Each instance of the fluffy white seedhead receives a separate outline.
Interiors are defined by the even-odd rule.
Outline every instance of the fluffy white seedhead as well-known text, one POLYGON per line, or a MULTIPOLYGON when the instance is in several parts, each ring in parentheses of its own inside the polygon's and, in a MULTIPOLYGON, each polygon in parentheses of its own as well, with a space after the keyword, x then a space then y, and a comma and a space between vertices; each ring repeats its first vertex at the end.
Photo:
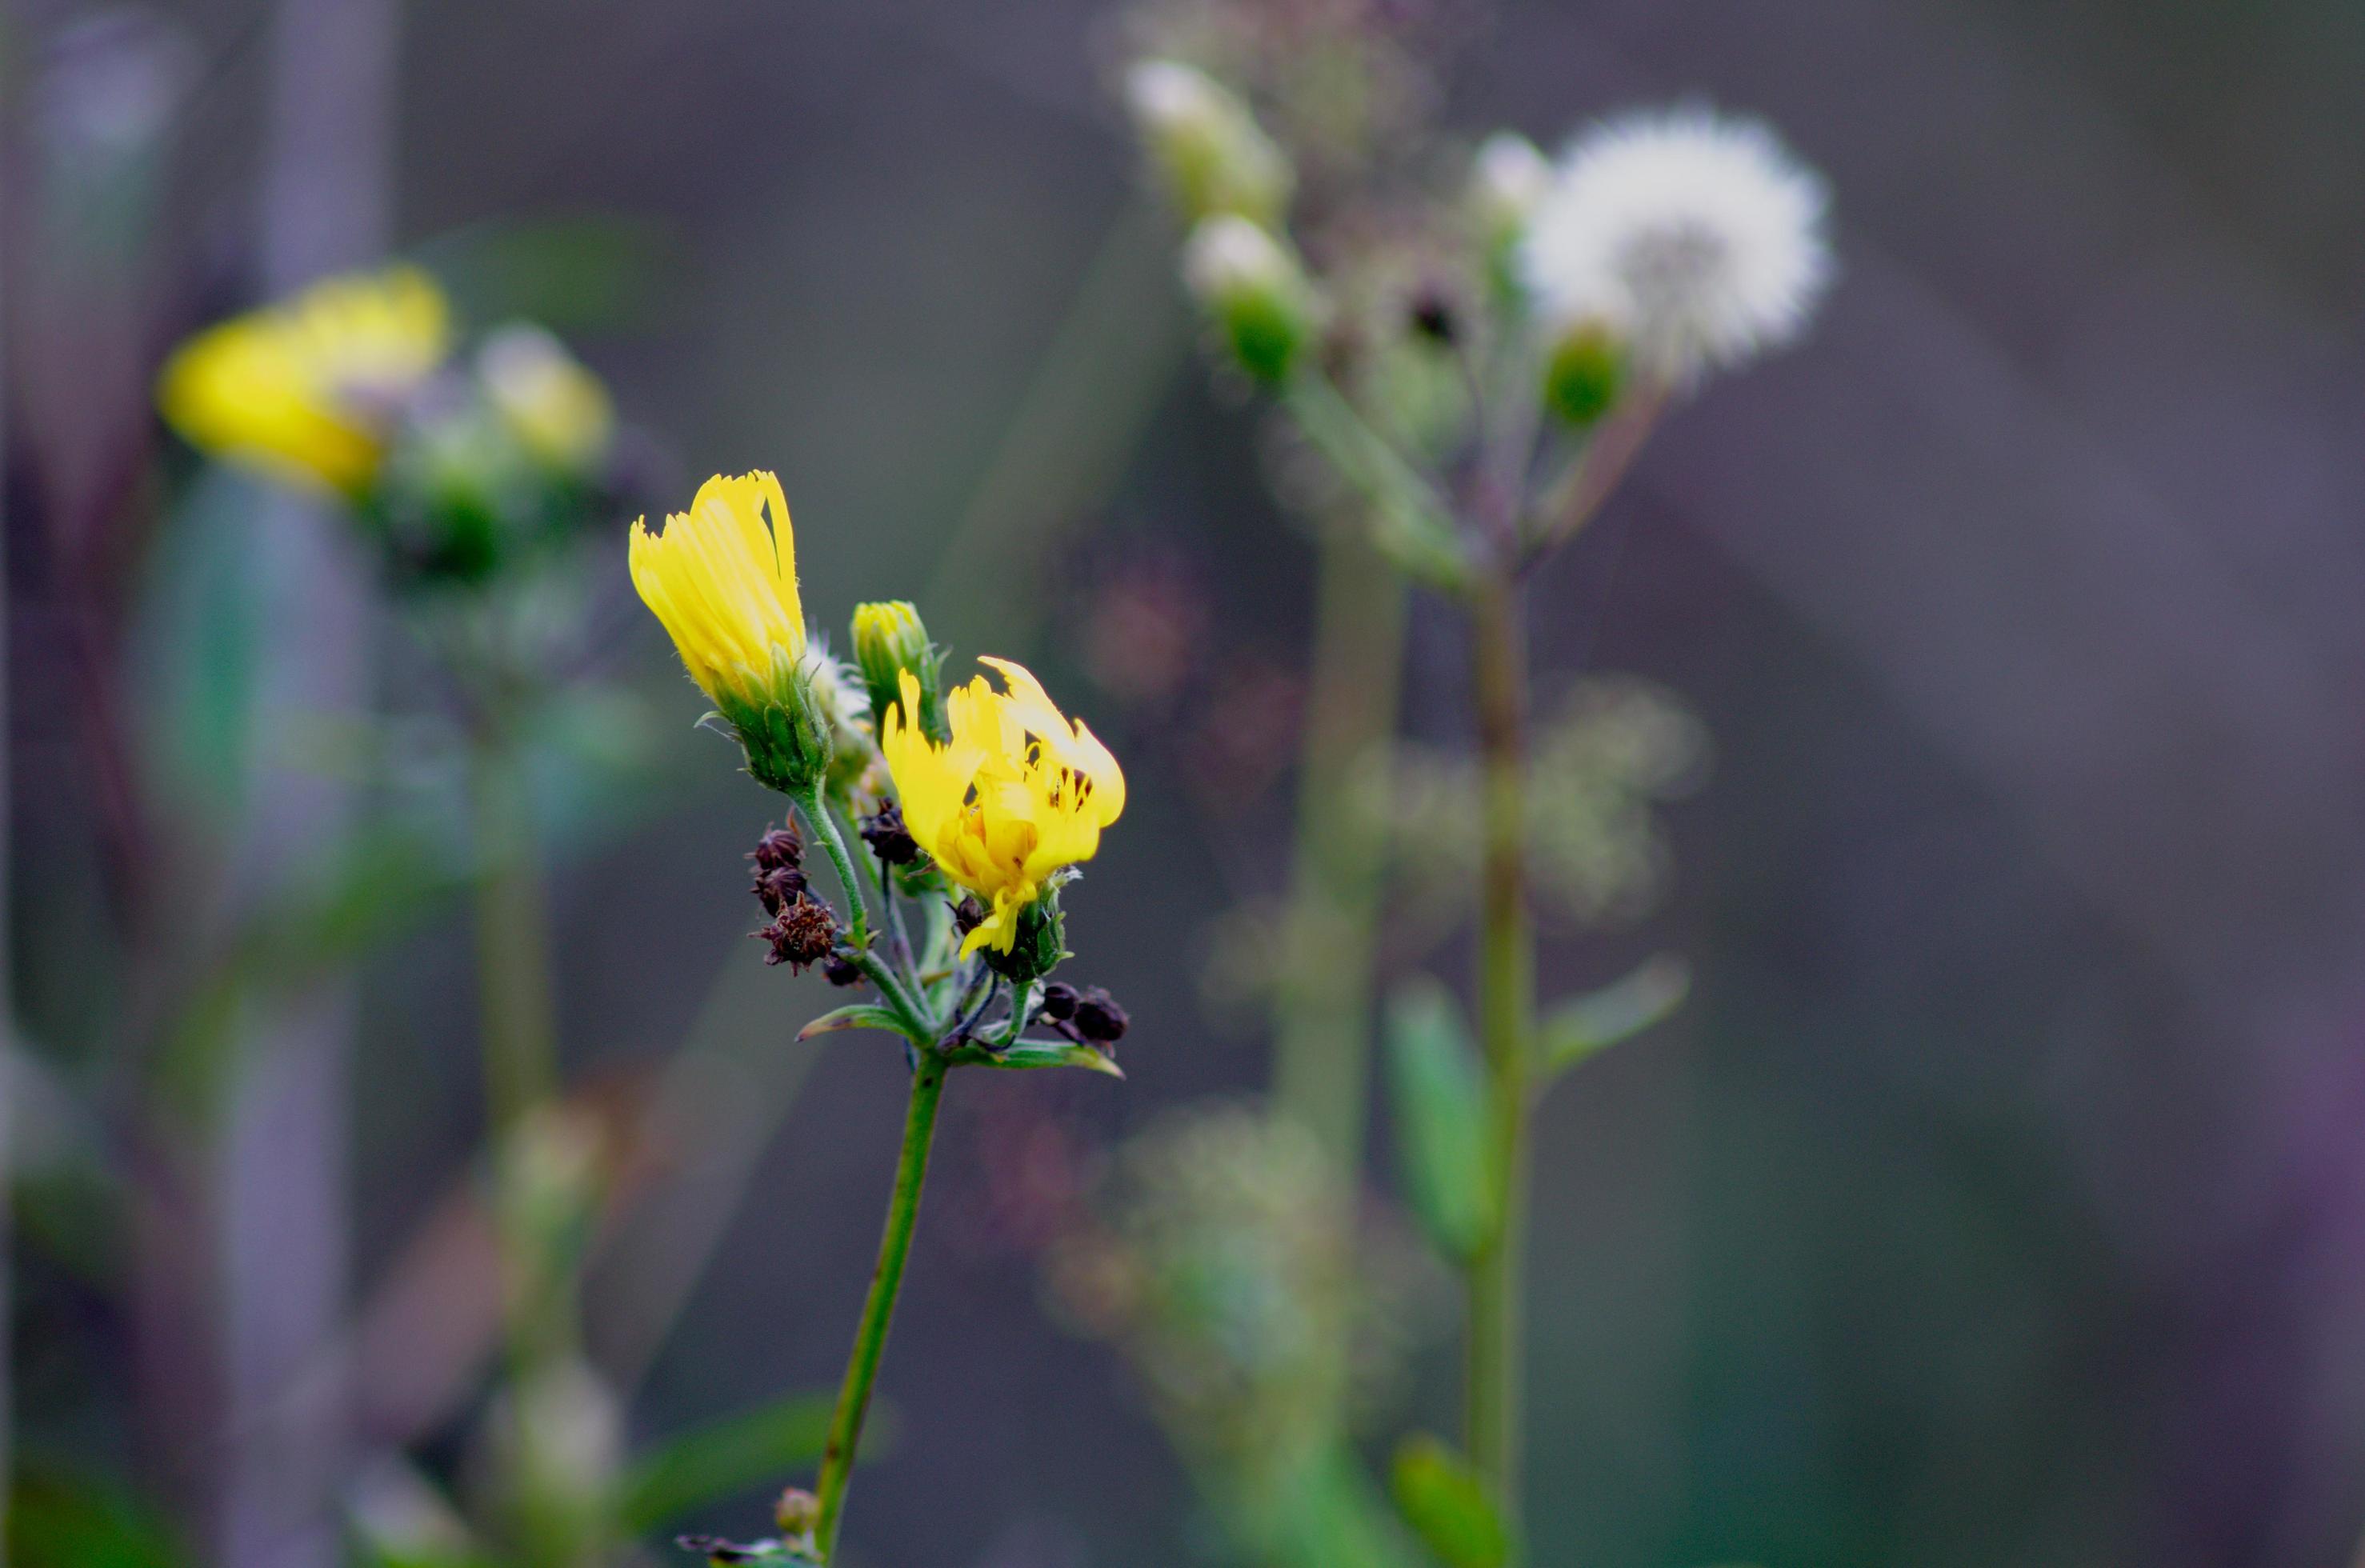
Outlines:
POLYGON ((1519 270, 1551 330, 1604 326, 1627 344, 1638 369, 1680 386, 1711 368, 1730 367, 1798 335, 1830 279, 1832 260, 1823 230, 1828 197, 1823 180, 1794 160, 1769 129, 1754 121, 1720 118, 1701 106, 1633 114, 1603 123, 1575 138, 1557 165, 1552 187, 1536 207, 1519 254, 1519 270))

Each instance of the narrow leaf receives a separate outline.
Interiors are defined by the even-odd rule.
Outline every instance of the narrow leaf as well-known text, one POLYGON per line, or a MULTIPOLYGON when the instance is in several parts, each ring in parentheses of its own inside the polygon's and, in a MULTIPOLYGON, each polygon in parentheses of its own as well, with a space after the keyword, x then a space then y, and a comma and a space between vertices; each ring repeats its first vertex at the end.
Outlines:
POLYGON ((902 1025, 896 1014, 890 1009, 873 1004, 852 1004, 835 1009, 813 1020, 799 1032, 797 1038, 801 1041, 833 1031, 866 1029, 902 1034, 902 1025))
POLYGON ((1441 984, 1425 977, 1400 987, 1390 998, 1387 1019, 1387 1056, 1394 1110, 1399 1179, 1408 1201, 1432 1243, 1450 1260, 1466 1260, 1482 1245, 1496 1223, 1490 1142, 1479 1068, 1456 1002, 1441 984))
POLYGON ((1541 1025, 1538 1072, 1543 1081, 1552 1079, 1607 1047, 1636 1035, 1669 1017, 1687 996, 1690 981, 1689 968, 1680 958, 1663 954, 1649 959, 1627 976, 1604 988, 1572 1000, 1553 1009, 1541 1025))
POLYGON ((1501 1568, 1510 1558, 1510 1537, 1488 1486, 1463 1457, 1431 1435, 1416 1433, 1397 1450, 1393 1471, 1393 1489, 1399 1512, 1421 1540, 1448 1568, 1501 1568))
POLYGON ((1024 1038, 999 1053, 972 1044, 953 1054, 952 1059, 962 1065, 979 1065, 1003 1070, 1025 1070, 1063 1067, 1082 1069, 1121 1079, 1126 1076, 1114 1059, 1093 1047, 1063 1041, 1024 1038))
MULTIPOLYGON (((667 1440, 639 1461, 624 1479, 619 1518, 630 1534, 641 1535, 700 1506, 811 1465, 818 1460, 824 1444, 834 1403, 826 1394, 797 1394, 692 1429, 667 1440)), ((876 1439, 865 1439, 865 1450, 875 1450, 876 1439)))

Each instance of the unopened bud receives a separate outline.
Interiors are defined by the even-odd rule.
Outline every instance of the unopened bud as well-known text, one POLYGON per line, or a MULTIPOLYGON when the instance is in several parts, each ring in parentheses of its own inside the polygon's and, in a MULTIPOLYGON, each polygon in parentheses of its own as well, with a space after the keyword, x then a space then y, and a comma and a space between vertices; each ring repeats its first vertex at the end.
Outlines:
POLYGON ((877 601, 857 605, 852 624, 854 651, 869 696, 870 715, 882 736, 889 710, 901 708, 901 677, 908 670, 919 688, 918 714, 902 713, 902 722, 941 742, 949 737, 943 714, 939 676, 939 660, 915 608, 907 601, 877 601))
POLYGON ((1045 1018, 1056 1023, 1074 1018, 1080 997, 1076 988, 1065 982, 1053 981, 1044 986, 1038 1010, 1045 1018))
POLYGON ((818 1499, 812 1492, 797 1487, 789 1487, 781 1493, 775 1505, 775 1522, 783 1536, 793 1540, 810 1535, 818 1522, 820 1510, 818 1499))
POLYGON ((1221 332, 1240 367, 1257 380, 1274 385, 1285 381, 1310 332, 1314 311, 1311 287, 1297 260, 1267 231, 1240 216, 1225 215, 1205 220, 1191 235, 1184 256, 1184 279, 1191 292, 1221 332))
POLYGON ((768 871, 784 868, 794 868, 801 865, 803 847, 801 838, 791 824, 769 828, 761 837, 750 856, 759 870, 768 871))
POLYGON ((1102 1046, 1112 1045, 1123 1037, 1129 1026, 1129 1017, 1104 988, 1093 987, 1081 993, 1074 1018, 1074 1026, 1086 1041, 1102 1046))
POLYGON ((1480 146, 1474 160, 1469 190, 1470 209, 1483 242, 1490 251, 1511 242, 1524 230, 1535 207, 1549 188, 1552 176, 1552 164, 1531 140, 1515 132, 1502 131, 1491 136, 1480 146))
POLYGON ((883 865, 897 866, 911 864, 920 858, 920 846, 908 829, 898 802, 889 801, 882 803, 878 812, 862 822, 857 832, 883 865))
POLYGON ((1602 417, 1616 401, 1624 381, 1625 357, 1621 337, 1607 320, 1596 318, 1571 323, 1553 335, 1544 369, 1544 402, 1560 417, 1574 425, 1588 426, 1602 417))
POLYGON ((1194 224, 1216 214, 1235 214, 1261 222, 1277 222, 1285 208, 1295 177, 1286 156, 1257 123, 1247 104, 1204 72, 1172 60, 1154 59, 1137 62, 1126 73, 1124 97, 1138 129, 1184 220, 1194 224))

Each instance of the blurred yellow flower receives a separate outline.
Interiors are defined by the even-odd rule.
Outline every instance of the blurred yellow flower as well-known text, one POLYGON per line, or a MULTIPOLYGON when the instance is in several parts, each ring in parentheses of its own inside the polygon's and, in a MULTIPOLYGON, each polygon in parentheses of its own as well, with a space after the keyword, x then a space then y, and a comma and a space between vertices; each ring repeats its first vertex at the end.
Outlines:
POLYGON ((222 322, 197 334, 174 352, 160 376, 157 396, 163 416, 191 443, 211 455, 297 485, 353 494, 367 488, 383 455, 382 431, 390 410, 440 366, 449 351, 449 311, 443 294, 425 272, 398 265, 379 273, 326 279, 289 301, 222 322))
POLYGON ((715 476, 701 485, 688 512, 667 515, 662 532, 653 533, 638 520, 630 530, 629 566, 635 588, 667 629, 692 678, 736 724, 742 710, 777 702, 796 678, 808 641, 797 583, 793 535, 784 494, 774 473, 759 471, 734 477, 715 476))
POLYGON ((981 676, 946 695, 951 741, 939 746, 902 717, 919 711, 920 684, 908 668, 901 673, 901 700, 881 716, 880 744, 913 834, 950 879, 991 902, 989 917, 967 936, 963 955, 987 946, 1007 954, 1017 934, 1018 915, 1041 895, 1056 872, 1093 857, 1103 828, 1117 820, 1126 799, 1124 777, 1115 757, 1081 721, 1070 724, 1028 670, 1009 660, 984 658, 1003 677, 1008 690, 996 692, 981 676))
POLYGON ((476 356, 480 378, 493 407, 521 445, 539 464, 566 475, 588 476, 605 456, 614 431, 613 407, 604 386, 550 333, 532 325, 511 324, 487 337, 476 356))

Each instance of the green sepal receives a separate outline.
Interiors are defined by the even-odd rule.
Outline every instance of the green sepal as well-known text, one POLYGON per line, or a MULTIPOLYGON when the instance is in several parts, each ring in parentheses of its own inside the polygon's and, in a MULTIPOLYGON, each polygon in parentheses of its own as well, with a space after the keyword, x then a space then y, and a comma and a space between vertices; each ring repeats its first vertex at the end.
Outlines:
POLYGON ((1622 348, 1609 333, 1597 328, 1585 328, 1566 333, 1551 352, 1544 371, 1544 401, 1562 420, 1580 428, 1594 424, 1615 404, 1627 378, 1622 348))
POLYGON ((1465 1262, 1492 1237, 1498 1221, 1493 1173, 1494 1157, 1480 1070, 1457 1002, 1448 991, 1433 979, 1422 977, 1399 987, 1389 999, 1386 1022, 1387 1065, 1395 1132, 1398 1175, 1409 1205, 1433 1246, 1448 1260, 1465 1262))
POLYGON ((1511 1535, 1489 1486, 1464 1458, 1434 1436, 1418 1432, 1407 1439, 1396 1451, 1392 1470, 1392 1490, 1400 1514, 1427 1547, 1448 1568, 1502 1568, 1511 1557, 1511 1535))
POLYGON ((1653 957, 1620 980, 1556 1006, 1540 1024, 1536 1072, 1539 1082, 1547 1082, 1600 1051, 1644 1031, 1669 1017, 1682 1003, 1690 991, 1689 968, 1680 958, 1664 954, 1653 957))
POLYGON ((1064 919, 1060 910, 1057 891, 1053 889, 1021 909, 1016 916, 1016 929, 1010 950, 1006 953, 990 946, 980 948, 979 956, 988 968, 1014 986, 1027 986, 1048 975, 1068 954, 1064 946, 1064 919))
POLYGON ((840 1007, 813 1019, 801 1029, 797 1036, 801 1042, 830 1032, 847 1030, 875 1030, 901 1035, 905 1031, 898 1014, 887 1007, 867 1003, 857 1003, 840 1007))
POLYGON ((776 649, 765 693, 754 696, 738 693, 716 694, 717 708, 743 747, 749 774, 765 786, 792 796, 801 796, 828 776, 833 749, 830 718, 814 689, 812 672, 784 649, 776 649))

